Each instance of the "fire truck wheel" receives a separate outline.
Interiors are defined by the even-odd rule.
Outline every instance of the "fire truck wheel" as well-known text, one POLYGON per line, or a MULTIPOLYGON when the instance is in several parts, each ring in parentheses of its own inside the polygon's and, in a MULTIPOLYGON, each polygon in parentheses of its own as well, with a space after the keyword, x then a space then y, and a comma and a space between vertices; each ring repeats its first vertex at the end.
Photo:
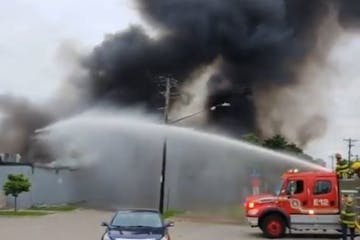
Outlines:
POLYGON ((281 238, 285 236, 286 229, 286 225, 284 220, 280 215, 276 214, 272 214, 270 215, 265 217, 262 222, 261 225, 261 229, 262 229, 265 236, 265 237, 270 238, 281 238))

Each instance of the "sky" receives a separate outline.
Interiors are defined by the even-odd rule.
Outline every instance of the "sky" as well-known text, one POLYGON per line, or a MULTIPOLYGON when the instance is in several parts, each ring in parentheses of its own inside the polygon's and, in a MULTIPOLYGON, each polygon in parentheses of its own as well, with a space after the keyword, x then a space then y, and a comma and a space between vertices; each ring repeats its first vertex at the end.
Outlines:
POLYGON ((61 80, 66 76, 66 71, 59 65, 58 56, 64 43, 71 42, 85 49, 89 49, 102 41, 104 34, 123 30, 130 24, 142 23, 134 6, 127 0, 109 0, 105 1, 99 0, 76 1, 70 0, 15 0, 3 2, 0 11, 0 52, 0 93, 9 93, 27 97, 35 102, 43 101, 51 96, 61 80))
POLYGON ((331 84, 330 88, 325 88, 321 91, 329 96, 329 101, 326 105, 328 124, 327 130, 325 135, 319 139, 315 141, 306 149, 309 153, 327 160, 331 167, 330 156, 337 152, 342 153, 344 157, 347 157, 347 144, 343 139, 351 138, 358 139, 359 141, 354 143, 353 152, 354 158, 358 154, 360 158, 360 82, 359 80, 360 74, 360 33, 347 33, 340 37, 331 52, 329 58, 329 71, 324 76, 331 84))
MULTIPOLYGON (((0 94, 6 93, 19 96, 23 96, 34 102, 43 102, 50 98, 61 81, 65 78, 67 73, 58 60, 63 44, 69 42, 82 47, 82 49, 90 49, 101 42, 105 34, 120 31, 127 28, 131 24, 144 24, 140 18, 131 0, 109 0, 105 1, 99 0, 76 1, 70 0, 16 0, 3 2, 0 11, 0 39, 0 94)), ((329 160, 329 156, 336 152, 346 153, 346 144, 342 139, 350 137, 360 139, 360 110, 359 106, 360 100, 359 92, 360 82, 357 78, 360 60, 360 34, 347 34, 337 43, 330 56, 332 71, 326 77, 333 83, 330 89, 326 88, 322 89, 331 97, 326 107, 329 121, 327 131, 324 136, 310 144, 306 151, 314 156, 329 160)), ((360 154, 360 140, 354 148, 354 154, 360 154)))

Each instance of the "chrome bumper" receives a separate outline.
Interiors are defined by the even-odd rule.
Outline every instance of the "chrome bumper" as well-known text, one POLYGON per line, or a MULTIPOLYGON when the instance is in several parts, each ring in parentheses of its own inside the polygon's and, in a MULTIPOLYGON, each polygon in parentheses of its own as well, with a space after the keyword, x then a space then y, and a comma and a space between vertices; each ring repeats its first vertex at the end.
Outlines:
POLYGON ((247 221, 251 227, 257 227, 258 225, 258 218, 256 217, 247 217, 247 221))

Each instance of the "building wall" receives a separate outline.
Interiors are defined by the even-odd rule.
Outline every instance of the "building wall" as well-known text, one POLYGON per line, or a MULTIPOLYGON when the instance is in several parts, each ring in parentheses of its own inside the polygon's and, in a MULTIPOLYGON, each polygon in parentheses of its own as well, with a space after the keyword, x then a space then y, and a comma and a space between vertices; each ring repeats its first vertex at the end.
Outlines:
MULTIPOLYGON (((63 170, 58 173, 52 171, 41 169, 34 169, 34 173, 30 167, 20 166, 0 166, 0 185, 2 189, 2 187, 7 178, 8 174, 17 174, 21 173, 28 177, 32 184, 31 191, 28 193, 23 193, 19 196, 18 201, 18 206, 21 208, 27 208, 35 204, 59 204, 73 202, 77 201, 74 190, 72 182, 72 175, 70 171, 63 170)), ((6 201, 6 207, 13 207, 13 199, 10 195, 9 197, 5 197, 6 201)), ((0 208, 4 207, 1 200, 1 193, 0 196, 0 208)))
POLYGON ((6 206, 6 202, 7 200, 3 192, 3 191, 0 190, 0 209, 3 208, 7 207, 6 206))

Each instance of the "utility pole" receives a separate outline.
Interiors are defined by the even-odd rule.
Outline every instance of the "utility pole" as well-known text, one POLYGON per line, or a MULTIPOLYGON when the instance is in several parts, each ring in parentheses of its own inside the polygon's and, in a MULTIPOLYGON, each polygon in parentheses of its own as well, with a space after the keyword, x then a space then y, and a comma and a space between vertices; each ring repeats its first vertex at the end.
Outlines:
MULTIPOLYGON (((176 123, 183 120, 194 116, 204 112, 204 110, 194 113, 172 121, 169 121, 169 116, 170 99, 173 97, 177 97, 180 95, 175 91, 174 93, 171 88, 177 88, 177 81, 169 76, 165 77, 160 77, 160 80, 162 80, 162 86, 165 82, 165 91, 162 93, 165 99, 164 114, 164 123, 165 125, 176 123)), ((160 186, 159 209, 159 213, 164 213, 164 204, 166 180, 167 155, 167 139, 165 135, 163 144, 162 161, 161 167, 160 186)), ((228 107, 232 104, 224 102, 226 103, 219 104, 212 107, 208 110, 213 111, 220 107, 228 107)), ((167 204, 169 207, 170 192, 170 188, 168 188, 167 204)))
MULTIPOLYGON (((159 210, 161 214, 164 212, 164 203, 165 187, 166 173, 167 153, 167 141, 166 136, 163 143, 162 163, 161 167, 160 186, 160 193, 159 206, 159 210)), ((168 117, 170 98, 170 79, 168 76, 166 79, 165 93, 164 95, 165 99, 164 114, 164 124, 168 124, 168 117)))
MULTIPOLYGON (((165 136, 163 144, 162 161, 161 167, 160 186, 159 210, 161 214, 164 212, 164 202, 165 194, 166 178, 167 156, 167 139, 165 136)), ((171 91, 172 87, 176 87, 176 83, 175 79, 174 79, 169 76, 167 76, 164 80, 163 85, 165 82, 165 90, 163 93, 165 99, 164 114, 164 124, 168 124, 169 123, 169 119, 168 114, 169 116, 170 98, 172 97, 172 93, 171 91)))
POLYGON ((169 106, 171 94, 171 81, 170 77, 166 77, 165 82, 165 89, 164 96, 165 100, 164 113, 164 123, 167 124, 168 122, 169 106))
POLYGON ((348 164, 350 164, 352 153, 351 155, 351 150, 353 146, 356 146, 352 143, 359 141, 355 139, 347 138, 349 139, 344 139, 344 142, 345 140, 348 144, 348 164))

